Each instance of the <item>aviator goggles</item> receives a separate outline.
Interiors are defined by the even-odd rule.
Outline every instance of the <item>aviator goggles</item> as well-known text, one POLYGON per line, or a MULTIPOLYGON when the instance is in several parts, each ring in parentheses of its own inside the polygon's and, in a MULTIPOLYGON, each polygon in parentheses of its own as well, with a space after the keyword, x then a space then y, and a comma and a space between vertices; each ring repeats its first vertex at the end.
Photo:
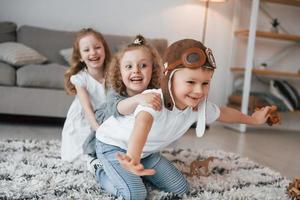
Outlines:
POLYGON ((214 57, 211 50, 212 49, 206 48, 205 53, 202 49, 194 47, 193 47, 187 49, 182 53, 181 58, 182 59, 177 60, 172 63, 168 64, 167 69, 166 67, 165 72, 169 71, 173 71, 174 69, 179 68, 185 67, 194 69, 195 68, 203 67, 208 69, 212 69, 212 70, 216 69, 216 65, 214 57))

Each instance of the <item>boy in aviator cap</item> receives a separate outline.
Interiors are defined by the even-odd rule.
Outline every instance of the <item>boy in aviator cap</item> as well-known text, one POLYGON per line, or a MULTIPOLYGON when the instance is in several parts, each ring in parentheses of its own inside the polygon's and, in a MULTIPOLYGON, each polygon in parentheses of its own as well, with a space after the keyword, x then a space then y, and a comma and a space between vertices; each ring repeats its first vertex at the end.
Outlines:
MULTIPOLYGON (((139 196, 138 199, 146 199, 146 188, 142 180, 144 179, 150 182, 157 187, 166 192, 171 192, 178 195, 182 195, 188 191, 188 184, 186 179, 182 173, 170 162, 159 153, 159 151, 178 139, 183 136, 193 123, 197 122, 196 132, 198 137, 201 137, 204 133, 206 123, 210 123, 217 120, 222 122, 233 123, 262 124, 266 122, 270 107, 266 107, 256 112, 250 116, 244 115, 240 111, 229 108, 220 108, 207 100, 208 93, 211 81, 216 65, 214 57, 211 50, 205 47, 201 42, 191 39, 184 39, 176 42, 168 47, 164 58, 165 70, 161 83, 161 89, 147 90, 143 93, 150 92, 156 92, 160 94, 164 103, 162 107, 161 111, 156 111, 149 107, 140 105, 136 109, 133 116, 125 116, 117 119, 118 123, 114 128, 122 130, 122 135, 112 134, 118 130, 111 130, 105 134, 105 121, 97 131, 101 131, 101 141, 114 146, 118 161, 113 168, 117 170, 118 176, 122 176, 122 180, 126 182, 127 191, 130 191, 132 197, 138 194, 145 194, 144 196, 139 196)), ((122 190, 120 192, 122 196, 122 190)))

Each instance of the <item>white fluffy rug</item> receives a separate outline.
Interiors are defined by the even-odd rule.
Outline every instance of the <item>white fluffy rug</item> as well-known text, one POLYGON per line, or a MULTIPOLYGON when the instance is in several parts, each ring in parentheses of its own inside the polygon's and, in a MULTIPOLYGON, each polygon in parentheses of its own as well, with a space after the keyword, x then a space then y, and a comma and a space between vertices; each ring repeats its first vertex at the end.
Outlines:
MULTIPOLYGON (((72 164, 64 162, 60 160, 60 141, 12 140, 0 141, 0 199, 78 199, 82 200, 89 199, 115 199, 99 188, 92 174, 86 171, 85 163, 76 163, 72 164)), ((212 156, 218 157, 210 164, 210 169, 211 175, 207 177, 195 178, 188 178, 190 185, 190 192, 182 199, 187 199, 234 200, 238 199, 243 200, 253 199, 258 200, 262 199, 279 200, 289 199, 286 191, 289 181, 278 173, 247 159, 235 154, 218 151, 211 151, 205 150, 194 152, 187 150, 179 150, 168 149, 162 152, 168 158, 183 172, 187 172, 191 161, 195 159, 203 159, 212 156)), ((148 199, 176 199, 172 194, 168 194, 157 190, 149 185, 148 188, 149 192, 148 199)))

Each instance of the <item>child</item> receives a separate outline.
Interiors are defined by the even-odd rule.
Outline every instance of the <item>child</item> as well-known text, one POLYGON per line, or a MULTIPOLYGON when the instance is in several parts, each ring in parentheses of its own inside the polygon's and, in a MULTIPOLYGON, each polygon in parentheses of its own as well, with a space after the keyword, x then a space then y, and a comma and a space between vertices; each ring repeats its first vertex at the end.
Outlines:
POLYGON ((145 93, 150 91, 159 93, 164 103, 161 111, 155 111, 151 108, 139 105, 135 111, 133 116, 125 116, 121 118, 117 118, 111 117, 106 121, 97 129, 96 138, 96 148, 97 156, 103 161, 103 169, 99 168, 96 173, 96 175, 102 187, 116 196, 121 196, 125 199, 145 199, 147 194, 143 179, 148 181, 158 188, 167 192, 171 192, 177 195, 182 195, 188 191, 188 185, 187 181, 181 172, 165 158, 159 154, 159 151, 181 137, 189 128, 193 123, 197 121, 196 133, 200 138, 204 133, 205 127, 205 123, 210 123, 216 120, 229 123, 264 124, 267 118, 268 107, 256 112, 251 116, 247 116, 236 110, 228 108, 219 108, 214 104, 206 100, 211 80, 216 66, 212 52, 198 41, 190 39, 186 39, 175 42, 167 50, 165 58, 165 72, 161 83, 162 89, 145 91, 145 93), (118 153, 119 152, 127 153, 126 155, 118 153))
MULTIPOLYGON (((109 66, 105 83, 106 89, 110 89, 107 93, 107 101, 98 108, 95 113, 98 124, 102 124, 108 117, 113 116, 117 117, 133 113, 139 103, 152 108, 157 111, 161 109, 161 99, 159 94, 153 93, 141 94, 144 90, 152 88, 159 88, 159 79, 161 75, 162 61, 160 56, 155 48, 148 44, 144 37, 140 35, 137 35, 133 42, 118 52, 113 58, 109 66)), ((95 173, 96 168, 102 165, 100 160, 96 159, 89 159, 87 165, 90 172, 95 173)))
POLYGON ((94 110, 98 108, 105 100, 104 83, 103 85, 105 71, 110 59, 110 51, 106 42, 100 33, 90 28, 80 30, 77 34, 73 47, 72 64, 65 74, 65 89, 69 95, 76 95, 74 100, 70 106, 62 132, 62 137, 61 156, 62 160, 73 161, 81 155, 86 154, 93 154, 93 148, 88 147, 86 144, 87 140, 95 134, 95 130, 99 127, 94 114, 94 110))
POLYGON ((103 122, 109 114, 114 113, 114 118, 119 118, 124 115, 133 113, 138 104, 150 107, 155 110, 160 110, 161 106, 161 99, 159 94, 155 93, 139 94, 147 89, 159 88, 162 66, 162 62, 157 50, 147 43, 143 37, 137 36, 134 42, 117 53, 112 60, 106 78, 106 85, 112 89, 112 90, 108 92, 107 99, 108 100, 96 114, 98 122, 103 122))

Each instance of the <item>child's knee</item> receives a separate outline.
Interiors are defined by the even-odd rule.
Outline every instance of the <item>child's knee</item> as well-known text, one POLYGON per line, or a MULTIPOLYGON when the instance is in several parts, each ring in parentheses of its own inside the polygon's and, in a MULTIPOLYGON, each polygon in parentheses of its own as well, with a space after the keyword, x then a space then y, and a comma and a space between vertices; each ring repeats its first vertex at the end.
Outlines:
POLYGON ((185 184, 183 184, 182 188, 179 190, 177 194, 181 195, 186 194, 189 190, 189 185, 187 181, 185 179, 185 184))
POLYGON ((188 180, 181 180, 183 181, 176 186, 178 187, 174 187, 170 192, 172 192, 174 194, 178 195, 182 195, 186 194, 189 190, 189 185, 187 181, 188 180))
POLYGON ((123 189, 119 191, 119 195, 117 196, 121 196, 124 200, 142 200, 146 199, 147 194, 147 190, 146 190, 145 186, 141 186, 137 187, 130 187, 132 188, 128 187, 123 189))

